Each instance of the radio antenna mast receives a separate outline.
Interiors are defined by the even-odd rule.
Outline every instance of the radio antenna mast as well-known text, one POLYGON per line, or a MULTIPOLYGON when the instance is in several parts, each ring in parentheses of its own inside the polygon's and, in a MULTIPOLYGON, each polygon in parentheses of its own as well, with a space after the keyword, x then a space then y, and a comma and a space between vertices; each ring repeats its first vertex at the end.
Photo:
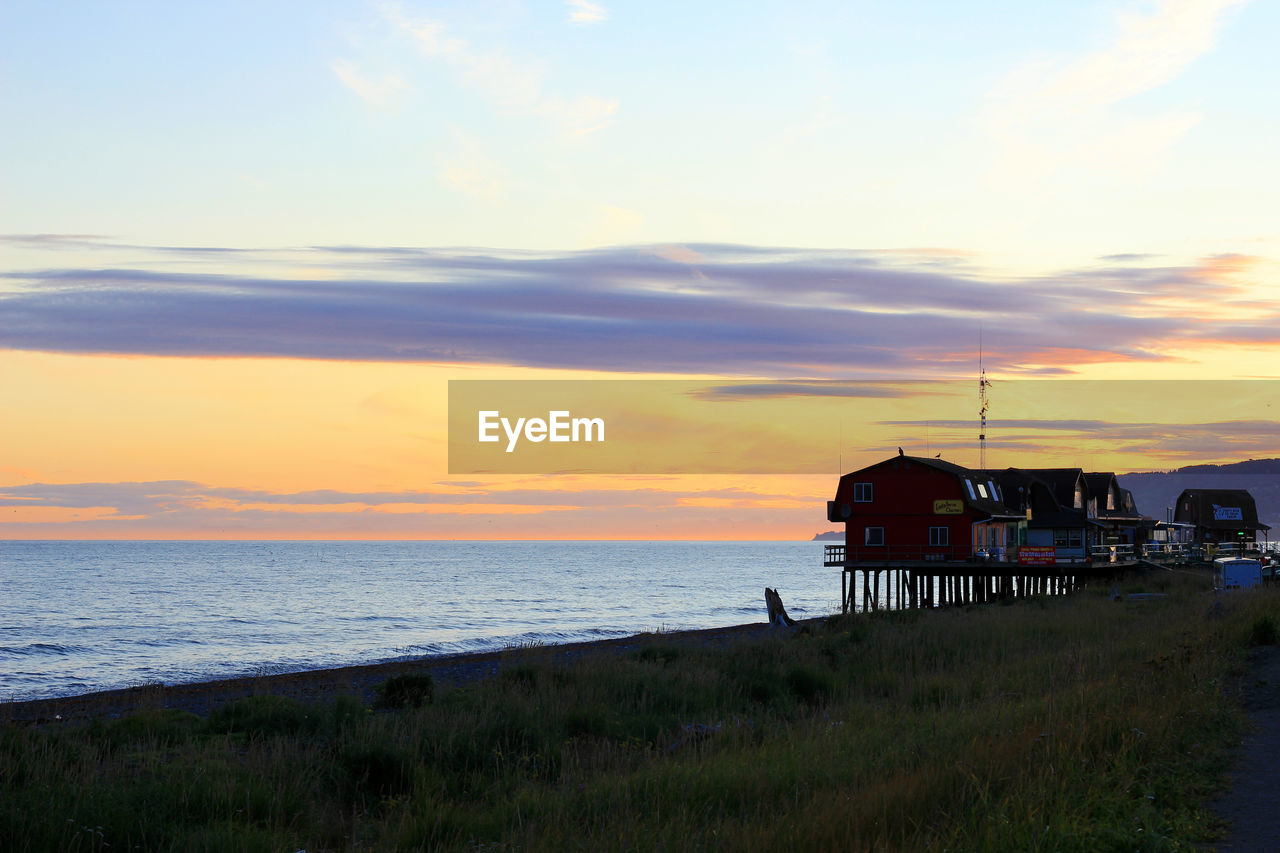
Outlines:
POLYGON ((979 437, 980 459, 979 469, 986 470, 986 429, 987 425, 986 416, 989 406, 989 401, 987 395, 987 389, 990 383, 985 377, 985 370, 983 363, 982 328, 980 323, 979 336, 979 359, 980 377, 979 381, 980 427, 979 437))

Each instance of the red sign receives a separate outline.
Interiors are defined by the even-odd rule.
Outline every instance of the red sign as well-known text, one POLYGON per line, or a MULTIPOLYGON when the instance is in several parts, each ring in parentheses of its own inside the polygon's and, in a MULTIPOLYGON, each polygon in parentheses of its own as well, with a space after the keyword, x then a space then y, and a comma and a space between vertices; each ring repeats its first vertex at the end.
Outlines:
POLYGON ((1056 561, 1056 549, 1052 546, 1023 546, 1018 547, 1018 565, 1054 565, 1056 561))

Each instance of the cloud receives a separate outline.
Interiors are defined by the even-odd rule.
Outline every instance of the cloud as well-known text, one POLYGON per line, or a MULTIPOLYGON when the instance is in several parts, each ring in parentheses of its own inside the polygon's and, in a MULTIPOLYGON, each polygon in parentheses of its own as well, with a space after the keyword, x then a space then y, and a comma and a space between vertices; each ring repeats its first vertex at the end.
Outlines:
POLYGON ((566 5, 569 10, 569 22, 577 24, 590 24, 597 23, 607 20, 608 15, 602 6, 589 0, 566 0, 566 5))
POLYGON ((489 203, 499 203, 505 189, 500 167, 474 138, 460 129, 453 127, 454 152, 437 160, 439 175, 444 183, 473 198, 489 203))
POLYGON ((798 383, 786 382, 718 385, 705 387, 691 394, 695 399, 721 401, 805 397, 892 398, 914 396, 930 392, 923 387, 918 390, 909 390, 901 386, 880 385, 873 383, 855 383, 832 381, 798 383))
MULTIPOLYGON (((1280 421, 1250 419, 1180 423, 1144 421, 1124 422, 1082 419, 1012 419, 990 419, 987 425, 988 447, 992 449, 1016 450, 1028 456, 1055 453, 1060 457, 1079 456, 1082 441, 1092 448, 1107 447, 1109 452, 1172 464, 1209 458, 1236 459, 1274 456, 1280 446, 1280 421)), ((971 451, 977 420, 904 420, 878 422, 884 426, 898 426, 930 429, 932 449, 971 451)), ((1184 395, 1205 395, 1209 398, 1229 396, 1222 386, 1209 382, 1180 383, 1172 380, 1147 387, 1158 388, 1171 399, 1184 395)), ((1082 399, 1088 399, 1087 385, 1077 384, 1073 390, 1082 399)))
POLYGON ((423 53, 444 63, 499 109, 551 119, 573 134, 580 135, 601 129, 618 110, 617 100, 589 96, 565 97, 544 91, 541 81, 544 76, 538 64, 513 57, 500 48, 479 49, 463 38, 453 35, 444 22, 427 18, 411 19, 399 4, 389 3, 382 7, 383 14, 399 31, 412 38, 423 53))
POLYGON ((59 267, 0 273, 10 284, 0 295, 0 347, 57 352, 195 356, 269 356, 354 360, 503 364, 629 372, 662 372, 779 377, 907 378, 969 374, 981 322, 988 366, 1012 372, 1049 373, 1092 362, 1162 360, 1171 348, 1241 344, 1275 346, 1280 301, 1260 302, 1252 296, 1244 313, 1239 259, 1212 259, 1193 265, 1093 267, 1016 280, 984 276, 975 270, 853 252, 695 244, 673 255, 669 246, 628 246, 564 253, 342 246, 270 251, 157 248, 135 267, 59 267), (203 261, 198 273, 178 262, 186 252, 203 261))
POLYGON ((1145 14, 1121 12, 1107 45, 1074 57, 1030 61, 1015 69, 992 89, 980 124, 1000 144, 992 159, 1000 173, 1012 181, 1040 180, 1057 171, 1073 168, 1105 169, 1125 177, 1146 169, 1201 119, 1193 110, 1174 110, 1154 115, 1124 114, 1120 104, 1169 83, 1214 47, 1217 33, 1228 10, 1248 0, 1160 0, 1145 14))
MULTIPOLYGON (((191 481, 32 484, 0 488, 0 531, 9 536, 38 536, 53 528, 61 535, 158 536, 210 535, 215 532, 257 536, 282 534, 327 538, 337 535, 455 537, 471 535, 493 536, 496 524, 514 538, 538 538, 548 535, 547 513, 554 513, 560 534, 565 530, 603 530, 645 529, 653 523, 686 536, 726 522, 723 510, 731 507, 740 518, 756 518, 761 528, 799 523, 808 526, 820 508, 825 495, 804 496, 730 488, 696 490, 636 488, 633 480, 625 488, 572 490, 471 487, 461 491, 347 492, 320 490, 285 493, 211 486, 191 481)), ((814 482, 825 493, 828 484, 814 482)))
POLYGON ((346 60, 335 60, 330 66, 332 72, 345 86, 371 105, 383 108, 392 107, 408 87, 404 80, 399 75, 389 74, 377 79, 366 76, 352 63, 346 60))

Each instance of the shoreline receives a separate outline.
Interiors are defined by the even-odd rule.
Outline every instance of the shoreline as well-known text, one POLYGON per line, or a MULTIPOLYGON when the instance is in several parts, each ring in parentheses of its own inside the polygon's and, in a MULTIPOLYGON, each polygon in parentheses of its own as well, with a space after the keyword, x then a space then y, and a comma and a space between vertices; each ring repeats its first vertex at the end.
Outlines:
MULTIPOLYGON (((355 696, 367 704, 373 700, 376 687, 391 676, 428 673, 439 685, 455 686, 494 676, 504 664, 521 662, 536 658, 562 666, 588 655, 624 653, 648 644, 673 642, 716 645, 735 640, 794 629, 775 629, 767 621, 728 626, 657 633, 645 632, 629 636, 551 645, 525 646, 482 652, 471 652, 290 672, 171 684, 151 684, 58 697, 0 702, 0 724, 43 724, 117 718, 136 711, 170 709, 189 711, 203 716, 219 706, 256 695, 278 695, 304 702, 321 702, 343 694, 355 696)), ((827 616, 797 620, 797 626, 823 620, 827 616)))

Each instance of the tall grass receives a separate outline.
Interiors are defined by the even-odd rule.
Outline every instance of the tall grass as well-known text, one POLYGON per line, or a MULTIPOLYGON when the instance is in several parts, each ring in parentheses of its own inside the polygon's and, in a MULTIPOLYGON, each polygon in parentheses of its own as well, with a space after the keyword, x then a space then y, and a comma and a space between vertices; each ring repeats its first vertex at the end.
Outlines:
POLYGON ((572 667, 553 667, 551 649, 516 650, 499 677, 458 689, 412 679, 387 685, 377 712, 348 697, 314 708, 269 695, 238 702, 205 717, 163 710, 78 727, 0 728, 0 848, 13 850, 580 849, 837 849, 1185 850, 1217 829, 1201 805, 1224 769, 1224 750, 1243 730, 1233 686, 1249 646, 1271 638, 1280 598, 1271 590, 1234 594, 1215 607, 1200 578, 1159 574, 1130 587, 1167 592, 1165 599, 1117 603, 1104 591, 948 610, 839 617, 791 634, 707 649, 663 637, 629 655, 585 658, 572 667))

